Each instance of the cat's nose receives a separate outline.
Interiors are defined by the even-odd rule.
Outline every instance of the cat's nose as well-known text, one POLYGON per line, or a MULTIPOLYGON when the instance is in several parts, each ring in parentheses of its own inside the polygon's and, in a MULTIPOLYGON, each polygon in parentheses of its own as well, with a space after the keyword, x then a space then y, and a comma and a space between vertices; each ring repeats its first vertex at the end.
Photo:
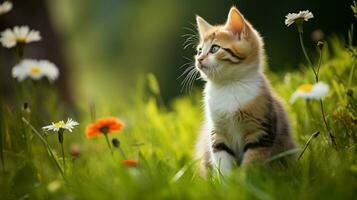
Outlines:
POLYGON ((198 58, 198 61, 201 65, 202 63, 205 58, 205 56, 202 56, 198 58))

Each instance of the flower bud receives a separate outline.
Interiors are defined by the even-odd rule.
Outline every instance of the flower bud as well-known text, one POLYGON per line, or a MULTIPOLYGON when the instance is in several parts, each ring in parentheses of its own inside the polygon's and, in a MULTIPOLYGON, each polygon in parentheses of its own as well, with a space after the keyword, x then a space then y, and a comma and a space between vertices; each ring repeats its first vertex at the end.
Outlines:
POLYGON ((117 138, 113 138, 112 141, 112 145, 116 148, 120 147, 120 142, 117 138))
POLYGON ((324 39, 324 32, 320 29, 316 29, 318 30, 314 30, 311 35, 312 40, 315 42, 316 42, 320 41, 324 39))
POLYGON ((29 105, 26 101, 23 105, 23 112, 27 114, 30 114, 31 112, 29 105))
POLYGON ((322 50, 324 45, 324 42, 320 41, 318 41, 317 46, 320 50, 322 50))
POLYGON ((80 156, 81 152, 80 148, 78 148, 80 147, 76 145, 72 145, 70 148, 70 153, 73 158, 78 158, 80 156))

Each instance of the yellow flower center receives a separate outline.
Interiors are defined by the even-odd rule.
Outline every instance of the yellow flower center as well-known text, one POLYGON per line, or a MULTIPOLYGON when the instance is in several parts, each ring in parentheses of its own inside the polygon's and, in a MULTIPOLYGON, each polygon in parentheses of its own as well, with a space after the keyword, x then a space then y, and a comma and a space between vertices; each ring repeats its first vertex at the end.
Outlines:
POLYGON ((304 84, 300 86, 299 86, 298 90, 305 92, 309 92, 312 91, 313 85, 309 84, 304 84))
POLYGON ((38 74, 42 72, 42 69, 41 68, 37 66, 33 66, 31 69, 31 73, 36 74, 38 74))
POLYGON ((16 38, 16 42, 19 43, 26 43, 26 38, 16 38))
POLYGON ((61 121, 54 124, 54 125, 58 127, 62 127, 66 125, 65 124, 63 121, 61 121))

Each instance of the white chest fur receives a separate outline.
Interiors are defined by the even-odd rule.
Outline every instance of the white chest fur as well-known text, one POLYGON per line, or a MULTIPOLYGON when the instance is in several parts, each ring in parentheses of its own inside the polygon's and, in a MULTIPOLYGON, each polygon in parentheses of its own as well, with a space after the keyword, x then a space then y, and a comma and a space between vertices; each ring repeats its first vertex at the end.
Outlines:
POLYGON ((225 135, 229 141, 238 139, 242 134, 242 127, 237 121, 235 117, 236 113, 238 109, 243 107, 252 101, 260 93, 262 82, 257 76, 256 80, 251 78, 249 81, 244 81, 234 82, 230 84, 220 85, 211 82, 207 82, 205 89, 204 104, 205 102, 205 112, 207 123, 210 129, 212 129, 221 134, 225 135))

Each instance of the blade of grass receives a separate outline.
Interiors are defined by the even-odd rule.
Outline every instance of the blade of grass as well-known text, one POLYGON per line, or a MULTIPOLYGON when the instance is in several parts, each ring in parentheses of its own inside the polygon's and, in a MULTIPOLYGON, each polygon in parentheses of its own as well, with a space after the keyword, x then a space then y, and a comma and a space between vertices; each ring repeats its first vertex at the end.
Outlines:
POLYGON ((310 144, 312 140, 313 139, 317 137, 320 133, 319 131, 315 132, 310 136, 310 137, 306 143, 303 149, 298 158, 299 161, 300 159, 303 155, 305 151, 310 144))
POLYGON ((297 154, 295 153, 299 152, 300 149, 298 148, 293 148, 295 149, 290 149, 288 150, 275 155, 267 159, 265 162, 266 163, 282 158, 290 155, 297 154))
POLYGON ((194 166, 199 160, 198 158, 197 160, 195 160, 190 163, 185 165, 175 174, 171 180, 171 182, 177 182, 180 178, 184 177, 183 176, 187 171, 188 170, 194 166))

